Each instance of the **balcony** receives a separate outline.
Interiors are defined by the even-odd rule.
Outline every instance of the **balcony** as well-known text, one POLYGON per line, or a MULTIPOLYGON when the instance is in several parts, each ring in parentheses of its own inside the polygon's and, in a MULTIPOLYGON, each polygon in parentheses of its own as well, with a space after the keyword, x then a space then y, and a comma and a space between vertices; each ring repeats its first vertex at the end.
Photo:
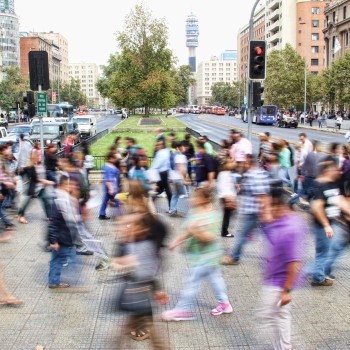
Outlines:
POLYGON ((280 0, 271 0, 268 4, 267 6, 269 10, 273 11, 279 8, 279 6, 280 0))
POLYGON ((281 22, 282 21, 278 20, 274 22, 269 25, 268 30, 272 32, 276 32, 274 31, 279 30, 280 25, 281 27, 281 22))
POLYGON ((277 9, 275 10, 270 12, 270 14, 268 16, 268 20, 273 21, 275 21, 279 19, 280 13, 279 9, 277 9))
POLYGON ((280 37, 280 33, 278 30, 275 34, 271 34, 271 35, 268 40, 271 44, 277 44, 275 43, 279 42, 280 37))

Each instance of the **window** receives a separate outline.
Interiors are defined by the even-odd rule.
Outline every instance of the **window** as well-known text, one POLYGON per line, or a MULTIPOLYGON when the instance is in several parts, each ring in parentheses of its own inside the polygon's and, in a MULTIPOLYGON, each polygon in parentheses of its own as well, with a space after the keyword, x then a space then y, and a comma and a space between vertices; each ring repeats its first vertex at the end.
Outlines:
POLYGON ((320 8, 318 7, 313 7, 312 10, 312 14, 317 15, 315 14, 320 14, 320 8))
POLYGON ((319 40, 319 33, 312 33, 312 40, 314 41, 319 40))
POLYGON ((343 8, 343 19, 345 20, 347 17, 347 8, 345 5, 343 8))
POLYGON ((337 22, 336 21, 336 13, 334 10, 333 15, 333 23, 337 22))
POLYGON ((312 20, 312 27, 319 27, 319 20, 312 20))
POLYGON ((345 46, 348 47, 349 43, 349 34, 347 31, 345 34, 345 46))
POLYGON ((314 53, 319 53, 319 46, 312 46, 311 48, 311 52, 314 53))
POLYGON ((311 59, 311 66, 318 66, 319 64, 319 60, 317 59, 311 59))

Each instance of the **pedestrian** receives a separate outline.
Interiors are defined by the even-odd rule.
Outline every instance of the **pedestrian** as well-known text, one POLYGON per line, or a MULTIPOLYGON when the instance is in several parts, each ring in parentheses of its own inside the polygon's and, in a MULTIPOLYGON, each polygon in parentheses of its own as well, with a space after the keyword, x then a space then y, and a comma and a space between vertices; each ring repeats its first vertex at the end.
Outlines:
MULTIPOLYGON (((19 299, 12 295, 9 290, 6 284, 2 265, 0 265, 0 305, 19 305, 23 304, 23 301, 19 299)), ((0 237, 0 242, 4 242, 9 240, 10 235, 9 233, 5 236, 7 237, 1 236, 0 237)))
POLYGON ((335 124, 339 131, 341 128, 341 124, 342 126, 343 119, 341 114, 339 114, 336 119, 336 120, 335 124))
POLYGON ((323 116, 320 114, 317 119, 319 127, 320 128, 322 128, 323 124, 322 126, 323 122, 323 116))
POLYGON ((99 220, 108 220, 111 218, 106 215, 106 211, 108 203, 112 202, 114 207, 118 207, 119 203, 115 198, 119 191, 120 183, 120 172, 116 165, 117 158, 113 151, 110 151, 106 157, 106 162, 103 167, 103 173, 104 193, 99 213, 99 220))
POLYGON ((46 179, 46 172, 45 168, 38 160, 38 152, 32 152, 30 162, 28 166, 24 167, 21 173, 22 176, 27 176, 29 181, 25 191, 20 202, 18 213, 18 219, 19 223, 24 224, 29 224, 25 217, 25 213, 28 206, 33 198, 38 198, 41 200, 44 211, 48 220, 52 219, 51 218, 51 206, 47 197, 45 190, 45 186, 51 186, 55 185, 55 183, 46 179))
POLYGON ((57 157, 56 152, 57 154, 57 149, 55 145, 52 143, 47 146, 47 147, 44 154, 44 162, 46 170, 46 176, 47 180, 52 181, 56 184, 57 184, 56 171, 57 165, 58 167, 57 157))
POLYGON ((339 219, 342 212, 347 215, 350 215, 350 204, 342 195, 338 183, 340 176, 340 169, 334 160, 330 160, 319 163, 320 173, 316 180, 314 194, 311 204, 311 211, 314 217, 313 224, 313 230, 316 242, 316 251, 313 269, 310 275, 311 279, 311 285, 315 287, 320 286, 332 286, 334 278, 333 270, 333 266, 336 260, 345 247, 347 243, 344 238, 346 234, 343 227, 337 224, 336 219, 339 219))
POLYGON ((77 263, 76 250, 75 248, 79 241, 79 233, 76 219, 79 214, 77 200, 69 194, 75 185, 74 181, 70 181, 68 176, 62 175, 59 181, 58 187, 56 190, 56 197, 53 201, 52 206, 52 213, 51 220, 49 224, 49 232, 48 236, 51 249, 51 258, 49 267, 48 282, 50 289, 60 289, 70 287, 70 284, 61 282, 61 272, 63 265, 69 261, 69 264, 74 267, 77 263))
POLYGON ((184 140, 182 141, 185 145, 186 149, 185 154, 187 158, 187 172, 189 180, 192 182, 192 163, 194 160, 195 156, 195 152, 193 143, 191 141, 191 134, 187 133, 185 136, 184 140))
POLYGON ((204 142, 204 147, 206 151, 206 153, 212 156, 214 155, 214 151, 213 147, 210 142, 207 136, 205 135, 203 135, 202 138, 204 142))
POLYGON ((239 195, 239 201, 237 222, 238 226, 236 234, 238 240, 235 245, 230 256, 225 256, 222 260, 223 265, 239 265, 243 248, 249 236, 253 230, 259 228, 260 224, 260 214, 261 208, 265 206, 269 199, 268 196, 270 192, 270 181, 267 172, 257 166, 257 162, 252 155, 248 155, 244 167, 244 171, 240 186, 239 195))
POLYGON ((244 170, 244 166, 247 159, 247 156, 252 154, 252 145, 250 141, 244 137, 244 136, 241 132, 237 131, 234 135, 234 138, 235 142, 232 146, 230 152, 230 154, 232 159, 236 164, 236 171, 240 174, 242 174, 244 170))
POLYGON ((74 132, 70 132, 66 139, 65 139, 63 143, 64 149, 64 157, 68 157, 73 151, 73 148, 75 144, 76 138, 76 136, 74 132))
POLYGON ((223 212, 223 217, 221 231, 221 237, 234 237, 234 235, 228 231, 230 220, 232 213, 236 208, 237 204, 237 195, 235 187, 235 183, 232 172, 235 166, 235 165, 231 158, 227 157, 220 165, 219 171, 217 179, 217 195, 221 203, 222 208, 223 212))
POLYGON ((217 316, 224 314, 232 313, 233 309, 229 301, 226 291, 226 286, 220 271, 221 244, 219 239, 221 219, 220 213, 214 209, 212 202, 212 194, 210 188, 199 188, 195 190, 190 198, 191 209, 187 218, 185 232, 174 240, 169 246, 169 250, 173 250, 178 246, 184 243, 186 251, 188 256, 190 268, 190 275, 184 285, 184 289, 174 309, 163 312, 161 316, 164 321, 171 321, 190 320, 194 319, 194 315, 192 311, 196 296, 200 289, 200 284, 204 279, 208 280, 217 300, 220 304, 210 311, 212 315, 217 316))
POLYGON ((197 146, 196 165, 195 169, 196 173, 196 183, 197 187, 204 187, 208 186, 211 190, 214 186, 215 179, 217 172, 218 168, 218 164, 217 159, 207 154, 203 142, 197 142, 197 146))
POLYGON ((300 215, 290 210, 288 204, 288 200, 285 194, 281 183, 271 185, 271 200, 270 205, 266 207, 262 217, 263 224, 262 228, 264 235, 266 248, 265 252, 263 282, 263 286, 261 296, 261 305, 260 312, 261 324, 268 332, 272 333, 273 345, 273 349, 278 350, 292 350, 291 337, 291 313, 292 291, 296 285, 298 277, 305 254, 304 249, 306 239, 307 225, 300 215))
POLYGON ((313 112, 310 112, 309 117, 309 124, 311 128, 312 126, 312 124, 314 120, 314 116, 313 112))
POLYGON ((170 170, 169 178, 171 191, 172 194, 170 203, 169 216, 177 216, 177 207, 178 201, 180 197, 187 194, 186 189, 187 182, 186 178, 187 170, 187 159, 185 153, 186 148, 184 143, 178 142, 174 145, 176 150, 174 154, 174 169, 170 170))

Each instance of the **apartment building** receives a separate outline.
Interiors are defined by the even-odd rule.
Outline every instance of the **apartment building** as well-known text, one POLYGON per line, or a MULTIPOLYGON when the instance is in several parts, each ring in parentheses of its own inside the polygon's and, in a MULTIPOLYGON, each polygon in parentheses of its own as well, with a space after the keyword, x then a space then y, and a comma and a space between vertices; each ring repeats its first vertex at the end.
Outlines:
POLYGON ((88 102, 88 106, 94 108, 98 108, 100 104, 100 96, 96 87, 96 84, 99 77, 98 65, 94 63, 88 63, 82 62, 80 63, 69 63, 69 79, 73 78, 80 80, 81 90, 85 93, 88 102))
MULTIPOLYGON (((238 42, 238 76, 240 80, 244 80, 247 76, 248 72, 249 46, 249 23, 245 26, 239 30, 237 44, 238 42)), ((254 18, 253 25, 254 31, 253 36, 254 40, 265 40, 265 9, 264 2, 261 2, 255 13, 254 18)))
POLYGON ((210 60, 206 61, 202 61, 197 68, 197 95, 198 105, 207 105, 211 96, 211 89, 212 85, 218 82, 225 82, 232 83, 233 81, 237 81, 237 60, 221 60, 216 56, 212 56, 210 60))
POLYGON ((311 0, 298 0, 297 3, 296 28, 296 40, 297 42, 296 49, 299 54, 306 59, 307 66, 309 71, 315 74, 317 74, 323 70, 325 65, 325 44, 323 32, 325 15, 324 13, 326 5, 329 2, 323 0, 319 1, 311 0))
POLYGON ((324 14, 325 12, 324 27, 323 31, 325 43, 325 66, 329 67, 335 59, 342 57, 347 50, 349 50, 350 15, 350 0, 334 0, 332 1, 328 1, 325 7, 324 14))

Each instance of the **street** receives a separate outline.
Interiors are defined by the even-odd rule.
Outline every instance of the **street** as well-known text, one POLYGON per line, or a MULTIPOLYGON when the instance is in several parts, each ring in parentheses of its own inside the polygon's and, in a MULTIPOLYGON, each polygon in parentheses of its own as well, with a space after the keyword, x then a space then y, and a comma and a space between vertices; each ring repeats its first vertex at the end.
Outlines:
MULTIPOLYGON (((209 139, 218 143, 223 139, 227 138, 229 129, 241 129, 246 137, 248 124, 243 122, 236 117, 228 116, 206 115, 187 114, 179 117, 179 119, 189 127, 200 133, 209 137, 209 139)), ((314 123, 313 130, 300 127, 293 129, 290 128, 286 129, 273 126, 266 126, 253 124, 252 131, 253 129, 252 141, 254 149, 258 150, 259 141, 257 133, 262 133, 268 130, 271 134, 272 138, 285 139, 291 143, 299 143, 298 135, 302 132, 306 133, 310 140, 314 139, 320 141, 324 148, 328 143, 336 142, 341 144, 345 143, 344 134, 340 134, 320 131, 318 129, 317 123, 314 123)))

